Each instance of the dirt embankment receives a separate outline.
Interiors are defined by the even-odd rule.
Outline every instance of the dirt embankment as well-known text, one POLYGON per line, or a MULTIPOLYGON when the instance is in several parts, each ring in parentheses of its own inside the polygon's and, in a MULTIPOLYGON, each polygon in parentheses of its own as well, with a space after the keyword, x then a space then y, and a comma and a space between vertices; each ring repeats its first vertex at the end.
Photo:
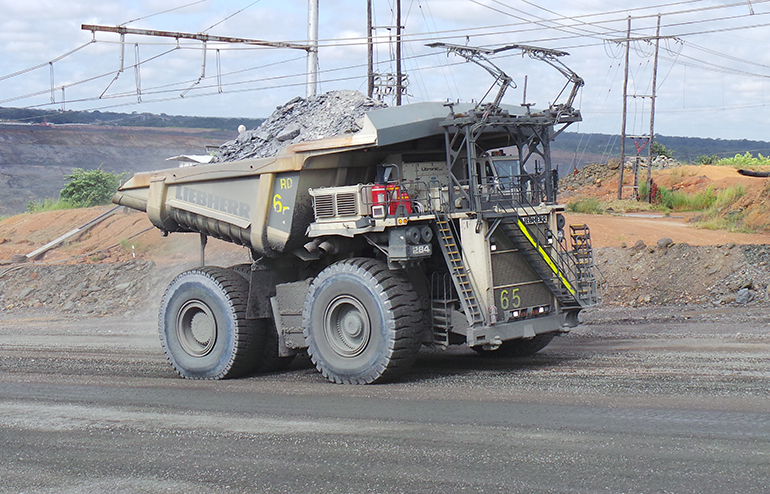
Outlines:
MULTIPOLYGON (((200 246, 198 235, 173 234, 165 238, 149 221, 145 213, 121 209, 92 228, 69 239, 65 243, 34 260, 21 264, 8 262, 12 258, 30 253, 111 209, 107 207, 17 215, 0 221, 0 313, 15 311, 54 311, 99 315, 127 315, 156 312, 166 285, 181 271, 200 265, 200 246)), ((211 238, 206 248, 206 263, 225 266, 249 262, 249 253, 242 247, 211 238)))
MULTIPOLYGON (((58 311, 72 314, 126 315, 154 313, 167 284, 177 273, 200 264, 199 236, 190 234, 173 234, 166 238, 150 224, 145 214, 121 209, 91 229, 76 236, 33 262, 14 264, 1 261, 31 252, 110 209, 110 207, 17 215, 0 221, 0 317, 5 313, 58 311)), ((768 234, 736 235, 720 231, 701 230, 688 226, 684 219, 623 217, 588 215, 568 215, 568 223, 589 223, 594 241, 596 264, 604 279, 603 299, 605 306, 688 305, 711 307, 728 304, 765 305, 770 303, 770 240, 768 234), (659 246, 657 241, 666 237, 673 239, 672 245, 659 246), (624 238, 630 247, 619 247, 624 238)), ((207 263, 225 266, 248 262, 248 251, 242 247, 211 239, 206 249, 207 263)))
MULTIPOLYGON (((770 179, 748 177, 738 174, 738 169, 726 166, 697 165, 680 165, 674 162, 676 166, 652 170, 652 181, 657 187, 692 195, 710 190, 713 195, 730 188, 736 195, 736 199, 718 207, 716 211, 711 210, 709 220, 733 225, 735 230, 758 232, 770 232, 770 179)), ((586 199, 597 199, 610 211, 621 209, 626 210, 637 204, 640 210, 650 206, 634 202, 633 173, 627 163, 625 170, 622 191, 623 203, 617 202, 618 192, 619 168, 616 163, 587 165, 576 174, 563 177, 560 181, 560 200, 569 203, 586 199)), ((692 213, 673 212, 671 216, 681 216, 688 220, 698 215, 692 213)), ((647 169, 640 169, 638 183, 643 184, 646 180, 647 169)))

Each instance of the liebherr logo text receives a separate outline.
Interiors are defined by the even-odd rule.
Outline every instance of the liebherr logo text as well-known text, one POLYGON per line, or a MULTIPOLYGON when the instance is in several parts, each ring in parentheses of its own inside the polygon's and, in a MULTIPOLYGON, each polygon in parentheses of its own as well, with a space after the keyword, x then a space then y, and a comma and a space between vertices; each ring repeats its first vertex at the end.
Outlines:
POLYGON ((525 216, 521 217, 522 222, 526 225, 530 225, 547 223, 548 219, 548 215, 537 215, 535 216, 525 216))
POLYGON ((195 204, 247 219, 250 219, 250 205, 246 203, 198 190, 188 187, 177 187, 175 198, 187 202, 195 204))

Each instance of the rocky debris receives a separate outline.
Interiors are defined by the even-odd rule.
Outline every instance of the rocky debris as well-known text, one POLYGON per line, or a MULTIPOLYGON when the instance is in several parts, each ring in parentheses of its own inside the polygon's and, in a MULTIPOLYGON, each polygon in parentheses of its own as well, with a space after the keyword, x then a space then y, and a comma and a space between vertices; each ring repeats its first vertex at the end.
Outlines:
POLYGON ((306 99, 298 97, 277 108, 270 117, 256 129, 241 132, 237 138, 222 145, 215 156, 214 162, 234 161, 243 159, 268 157, 276 155, 287 145, 339 135, 356 132, 361 129, 361 121, 365 113, 373 109, 387 107, 385 103, 369 98, 357 91, 341 90, 329 92, 306 99))
POLYGON ((647 246, 644 241, 640 239, 635 244, 631 249, 637 252, 641 251, 647 248, 647 246))
MULTIPOLYGON (((696 306, 704 309, 727 306, 761 307, 770 305, 770 245, 743 245, 693 246, 686 244, 671 244, 663 248, 640 241, 630 248, 611 247, 595 249, 595 262, 603 280, 603 308, 623 307, 696 306)), ((0 270, 0 318, 4 313, 46 311, 79 314, 131 316, 156 312, 165 289, 175 275, 195 264, 157 265, 150 261, 136 259, 128 262, 64 264, 56 265, 37 263, 20 264, 0 270)), ((229 261, 219 265, 231 265, 229 261)))
POLYGON ((569 174, 559 179, 559 190, 573 190, 584 187, 590 186, 594 186, 601 183, 612 176, 617 173, 618 165, 618 160, 610 160, 610 163, 605 164, 597 163, 586 165, 575 173, 569 174))
MULTIPOLYGON (((619 168, 620 162, 619 158, 612 158, 605 164, 599 163, 589 164, 578 170, 577 173, 572 173, 560 178, 559 183, 559 190, 574 190, 589 186, 601 186, 602 183, 617 173, 619 168)), ((662 156, 658 156, 653 162, 653 169, 670 168, 682 165, 675 160, 662 156)), ((635 157, 627 157, 624 169, 624 174, 633 172, 633 168, 635 161, 635 157)), ((646 170, 647 158, 640 158, 640 167, 646 170)))
POLYGON ((641 241, 629 248, 604 248, 596 250, 595 261, 605 280, 603 302, 605 306, 631 307, 661 305, 697 305, 708 307, 737 304, 742 305, 770 305, 770 245, 745 245, 738 248, 733 243, 715 246, 691 246, 687 244, 668 244, 664 238, 655 246, 647 246, 641 241))
POLYGON ((659 156, 653 160, 653 169, 659 169, 670 168, 678 166, 681 166, 681 163, 676 160, 669 158, 665 156, 659 156))
POLYGON ((674 243, 672 239, 670 237, 666 237, 659 240, 658 239, 657 245, 658 249, 665 249, 669 247, 674 243))
POLYGON ((750 302, 754 297, 754 293, 748 288, 742 288, 736 292, 735 299, 735 304, 746 304, 750 302))
POLYGON ((41 264, 27 264, 0 271, 0 312, 46 310, 68 313, 99 315, 132 315, 156 311, 158 302, 173 274, 166 269, 158 269, 153 261, 133 260, 121 263, 95 263, 51 265, 41 264))

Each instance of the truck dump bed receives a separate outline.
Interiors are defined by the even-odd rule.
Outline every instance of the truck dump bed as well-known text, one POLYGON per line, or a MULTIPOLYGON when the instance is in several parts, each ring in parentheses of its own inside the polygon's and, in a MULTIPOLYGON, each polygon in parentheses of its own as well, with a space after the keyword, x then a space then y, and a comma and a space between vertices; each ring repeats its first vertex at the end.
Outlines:
MULTIPOLYGON (((312 188, 374 182, 376 165, 395 153, 443 154, 445 143, 440 122, 446 118, 449 111, 442 103, 420 103, 412 105, 375 110, 366 114, 362 130, 352 134, 291 145, 275 157, 183 167, 136 174, 121 187, 113 199, 114 203, 146 212, 154 225, 165 232, 197 232, 249 247, 257 254, 273 257, 293 250, 307 241, 306 228, 313 221, 312 200, 308 190, 312 188)), ((472 108, 457 104, 455 112, 472 108)), ((522 111, 516 107, 505 107, 512 113, 522 111)))

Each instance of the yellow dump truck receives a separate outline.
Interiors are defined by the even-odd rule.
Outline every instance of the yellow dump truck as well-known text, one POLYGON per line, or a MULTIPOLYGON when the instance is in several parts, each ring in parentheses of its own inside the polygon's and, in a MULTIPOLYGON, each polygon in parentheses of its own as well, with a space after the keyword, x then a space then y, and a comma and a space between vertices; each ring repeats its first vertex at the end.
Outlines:
POLYGON ((284 368, 298 352, 306 352, 321 373, 333 382, 361 384, 387 381, 409 369, 422 345, 464 345, 489 356, 526 356, 541 350, 556 336, 577 325, 579 311, 598 302, 589 229, 584 225, 566 225, 557 200, 557 175, 550 162, 550 143, 556 134, 580 118, 579 111, 561 104, 538 112, 526 106, 508 106, 497 103, 482 106, 423 103, 369 111, 360 132, 288 146, 276 157, 201 165, 136 174, 115 194, 114 203, 143 211, 163 233, 192 232, 200 234, 203 249, 208 236, 249 247, 253 263, 229 267, 204 266, 181 273, 167 288, 160 307, 160 337, 168 359, 183 378, 218 379, 284 368))

